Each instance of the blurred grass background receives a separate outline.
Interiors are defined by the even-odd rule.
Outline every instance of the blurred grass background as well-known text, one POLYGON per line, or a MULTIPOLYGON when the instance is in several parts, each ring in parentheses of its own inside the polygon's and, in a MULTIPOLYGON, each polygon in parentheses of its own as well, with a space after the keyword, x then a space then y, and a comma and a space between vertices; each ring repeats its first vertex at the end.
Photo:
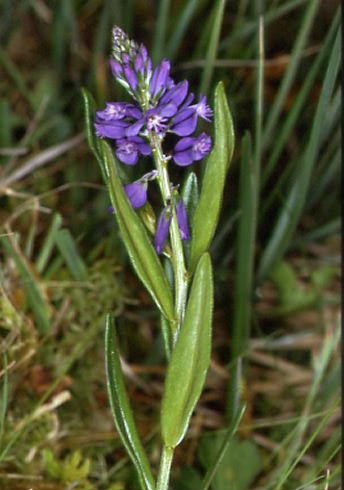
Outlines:
MULTIPOLYGON (((178 80, 189 79, 194 92, 212 94, 217 80, 224 80, 235 124, 237 146, 228 181, 220 225, 212 249, 216 278, 216 299, 213 358, 206 389, 185 442, 177 451, 172 485, 175 490, 340 489, 339 329, 340 265, 340 181, 341 135, 339 1, 273 0, 262 1, 154 0, 2 0, 0 7, 0 321, 1 344, 0 379, 0 488, 4 490, 30 489, 137 490, 134 473, 114 431, 106 397, 103 358, 104 313, 114 310, 119 324, 129 389, 136 411, 138 423, 154 468, 159 457, 158 417, 165 367, 158 318, 150 300, 133 274, 120 241, 97 166, 85 142, 81 89, 85 85, 94 95, 100 108, 107 100, 123 100, 125 94, 112 78, 108 67, 112 25, 117 24, 150 49, 155 62, 166 56, 174 62, 173 75, 178 80), (247 408, 236 437, 231 436, 230 424, 243 402, 247 408)), ((142 175, 142 169, 133 168, 131 177, 142 175)))

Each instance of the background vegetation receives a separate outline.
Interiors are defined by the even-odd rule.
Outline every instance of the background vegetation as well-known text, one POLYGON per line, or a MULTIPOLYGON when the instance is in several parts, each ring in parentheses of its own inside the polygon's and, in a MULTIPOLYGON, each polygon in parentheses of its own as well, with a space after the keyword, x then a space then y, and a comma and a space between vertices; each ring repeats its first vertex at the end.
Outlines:
POLYGON ((112 25, 117 24, 150 49, 156 62, 165 56, 173 60, 175 79, 189 79, 195 92, 211 95, 216 81, 224 80, 235 124, 237 144, 228 181, 221 222, 212 251, 215 268, 216 300, 212 363, 206 387, 187 438, 177 452, 172 484, 175 490, 340 489, 339 328, 339 231, 340 91, 337 77, 340 68, 339 1, 273 0, 262 1, 154 0, 2 0, 0 8, 0 348, 0 489, 7 490, 33 489, 134 490, 138 488, 132 468, 115 432, 106 397, 103 352, 104 314, 113 310, 120 326, 125 370, 139 425, 154 466, 159 458, 158 418, 165 368, 158 316, 132 271, 120 241, 97 166, 85 141, 81 89, 85 85, 94 95, 100 108, 106 100, 123 100, 123 90, 112 81, 108 65, 112 25), (230 424, 240 401, 247 406, 235 437, 230 424))

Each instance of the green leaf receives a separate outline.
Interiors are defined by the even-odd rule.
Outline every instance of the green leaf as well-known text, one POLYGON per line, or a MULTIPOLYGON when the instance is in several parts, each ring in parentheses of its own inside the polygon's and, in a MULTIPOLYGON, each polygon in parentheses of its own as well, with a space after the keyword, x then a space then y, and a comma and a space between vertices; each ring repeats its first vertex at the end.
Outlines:
POLYGON ((188 213, 189 220, 192 221, 194 214, 198 204, 199 196, 198 183, 196 174, 194 172, 190 172, 184 183, 182 188, 181 195, 187 209, 188 213))
POLYGON ((81 89, 84 104, 85 118, 86 132, 88 143, 92 151, 96 157, 99 163, 101 159, 100 157, 99 142, 94 132, 94 127, 93 122, 95 111, 95 104, 92 95, 84 88, 81 89))
POLYGON ((212 315, 213 309, 213 284, 211 260, 209 254, 205 253, 201 258, 196 270, 191 289, 190 296, 186 309, 185 319, 171 357, 166 379, 165 390, 162 402, 161 421, 162 434, 165 445, 169 447, 175 447, 180 443, 187 429, 190 418, 201 393, 206 377, 207 370, 210 362, 212 315))
POLYGON ((220 81, 215 92, 215 140, 214 147, 207 161, 202 183, 202 187, 199 202, 195 214, 192 226, 192 234, 190 266, 192 272, 194 270, 202 254, 207 251, 214 236, 219 217, 222 201, 227 172, 228 171, 234 148, 234 133, 232 120, 223 85, 220 81))
MULTIPOLYGON (((250 440, 241 440, 236 436, 231 438, 220 464, 212 481, 211 488, 214 490, 229 490, 227 489, 245 490, 252 487, 255 478, 262 468, 262 459, 259 451, 255 443, 250 440)), ((202 437, 199 450, 200 454, 200 461, 207 470, 211 470, 216 463, 219 451, 226 439, 226 433, 215 432, 206 434, 202 437)))
POLYGON ((101 141, 100 146, 102 154, 102 158, 103 174, 106 175, 106 181, 113 206, 116 211, 116 217, 121 233, 123 241, 125 245, 134 268, 137 274, 153 298, 160 310, 173 325, 174 319, 174 309, 171 289, 160 261, 146 231, 145 227, 131 205, 127 197, 117 172, 116 162, 111 149, 106 142, 101 141))
POLYGON ((126 449, 138 473, 143 490, 153 490, 155 486, 148 459, 139 436, 134 419, 126 391, 124 379, 122 371, 117 337, 113 317, 107 314, 106 324, 105 341, 106 369, 107 373, 107 385, 111 408, 117 430, 126 449))
POLYGON ((100 165, 104 181, 107 186, 113 207, 116 209, 116 217, 121 233, 123 241, 126 247, 133 266, 137 274, 153 298, 161 312, 169 320, 172 329, 174 324, 174 309, 171 289, 160 261, 155 251, 144 225, 139 217, 133 209, 126 195, 117 172, 116 161, 112 151, 107 143, 96 138, 93 127, 92 119, 94 116, 94 105, 91 95, 84 89, 82 90, 84 101, 86 126, 88 141, 90 146, 100 165))
MULTIPOLYGON (((181 196, 183 200, 186 207, 189 223, 192 223, 195 212, 197 208, 199 197, 198 182, 196 174, 192 171, 185 180, 181 192, 181 196)), ((189 240, 184 242, 183 246, 185 254, 186 259, 190 258, 190 253, 191 245, 189 240)))
POLYGON ((207 468, 207 472, 205 476, 201 486, 199 488, 202 490, 208 490, 216 475, 219 469, 224 457, 226 456, 227 450, 232 440, 233 436, 237 431, 246 409, 244 404, 239 410, 239 407, 229 426, 227 430, 223 434, 222 444, 220 445, 216 454, 214 452, 214 460, 212 465, 207 468))

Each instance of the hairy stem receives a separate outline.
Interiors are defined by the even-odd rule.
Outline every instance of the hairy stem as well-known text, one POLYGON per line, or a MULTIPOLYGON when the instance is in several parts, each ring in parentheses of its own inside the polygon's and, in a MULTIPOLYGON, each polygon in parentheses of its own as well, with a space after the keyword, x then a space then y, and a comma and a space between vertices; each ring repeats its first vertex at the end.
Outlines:
POLYGON ((170 475, 171 466, 173 457, 174 449, 170 447, 164 446, 162 452, 159 471, 157 483, 156 490, 168 490, 170 475))

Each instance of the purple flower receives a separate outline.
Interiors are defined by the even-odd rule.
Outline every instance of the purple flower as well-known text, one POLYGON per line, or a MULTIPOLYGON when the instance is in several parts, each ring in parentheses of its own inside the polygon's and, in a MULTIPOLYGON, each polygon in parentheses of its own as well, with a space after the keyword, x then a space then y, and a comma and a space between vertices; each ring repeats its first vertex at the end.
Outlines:
POLYGON ((136 105, 128 103, 122 102, 107 102, 105 110, 97 111, 96 116, 96 121, 99 122, 121 120, 127 117, 132 118, 138 119, 142 116, 142 112, 136 105))
POLYGON ((168 127, 168 119, 174 115, 177 111, 177 106, 171 102, 165 105, 160 106, 155 109, 151 109, 147 112, 146 116, 147 124, 147 129, 159 133, 165 132, 168 127))
POLYGON ((212 141, 210 136, 205 133, 201 133, 198 137, 185 137, 180 140, 176 145, 174 151, 173 157, 176 164, 180 166, 187 166, 191 164, 195 161, 201 160, 203 158, 211 151, 212 145, 212 141))
POLYGON ((176 207, 176 213, 179 227, 182 240, 189 240, 191 237, 188 220, 186 207, 185 206, 184 202, 181 198, 176 207))
POLYGON ((169 210, 166 207, 161 213, 158 220, 157 228, 154 243, 156 250, 159 255, 163 252, 164 247, 168 237, 169 229, 171 221, 171 215, 169 210))
POLYGON ((140 137, 135 136, 131 138, 124 138, 116 140, 117 147, 116 151, 116 155, 120 161, 128 165, 135 165, 137 162, 140 154, 147 155, 151 154, 151 149, 149 145, 140 137))
POLYGON ((113 58, 110 62, 112 72, 116 79, 131 95, 135 100, 134 104, 122 102, 107 102, 105 109, 97 111, 95 123, 96 133, 98 137, 116 140, 116 154, 120 161, 127 165, 135 165, 141 154, 148 155, 152 152, 147 142, 153 142, 151 137, 153 132, 159 135, 159 139, 163 142, 164 136, 169 132, 173 133, 182 138, 176 145, 172 156, 176 164, 180 166, 187 166, 201 159, 210 152, 212 145, 211 137, 204 133, 196 137, 192 136, 196 130, 199 116, 209 122, 214 114, 208 105, 206 96, 201 96, 198 102, 193 104, 194 94, 189 92, 189 83, 185 80, 176 84, 170 75, 171 65, 169 59, 163 59, 153 70, 152 61, 144 45, 139 45, 128 37, 121 28, 113 27, 113 58))
POLYGON ((146 181, 136 181, 125 186, 125 191, 132 205, 135 209, 141 208, 147 201, 147 188, 148 186, 146 181))
POLYGON ((103 138, 116 139, 120 139, 127 136, 126 130, 132 125, 134 121, 142 117, 142 112, 136 105, 128 103, 114 102, 107 102, 105 110, 97 111, 96 116, 95 127, 97 136, 103 138))

